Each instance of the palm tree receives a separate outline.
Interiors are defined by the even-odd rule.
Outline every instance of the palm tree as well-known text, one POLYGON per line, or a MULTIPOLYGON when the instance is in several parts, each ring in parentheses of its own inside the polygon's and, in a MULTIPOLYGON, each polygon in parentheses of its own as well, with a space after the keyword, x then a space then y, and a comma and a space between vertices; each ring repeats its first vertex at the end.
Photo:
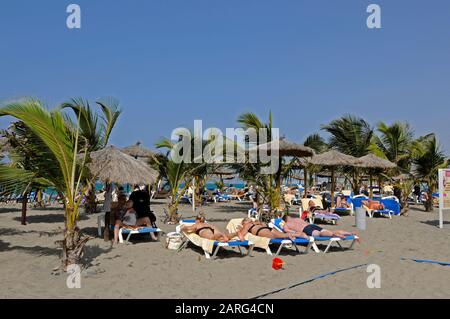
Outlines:
MULTIPOLYGON (((411 167, 412 158, 416 152, 416 149, 413 136, 413 132, 408 123, 404 122, 396 122, 389 126, 385 123, 381 122, 377 124, 377 129, 380 133, 380 135, 373 135, 372 144, 370 147, 370 151, 380 157, 385 158, 394 163, 404 172, 409 172, 411 167)), ((396 172, 400 174, 401 172, 396 172)))
MULTIPOLYGON (((75 98, 62 104, 59 109, 71 109, 74 113, 76 117, 80 119, 80 143, 79 147, 85 149, 87 153, 97 151, 106 147, 109 141, 110 135, 122 112, 120 108, 117 100, 110 98, 104 100, 100 100, 95 102, 101 111, 100 115, 94 111, 89 102, 81 98, 75 98)), ((97 208, 95 198, 95 182, 89 174, 86 174, 83 183, 87 189, 87 198, 85 208, 86 212, 91 213, 97 213, 97 208)))
MULTIPOLYGON (((326 142, 324 138, 319 135, 318 133, 314 133, 314 134, 309 135, 305 140, 303 144, 306 146, 311 148, 318 154, 325 152, 329 149, 329 145, 326 142)), ((308 185, 308 172, 309 172, 311 176, 311 180, 312 182, 312 177, 314 174, 318 174, 320 172, 321 168, 315 165, 306 165, 307 166, 303 167, 305 184, 305 194, 307 193, 308 185)), ((316 183, 317 185, 317 180, 316 183)))
MULTIPOLYGON (((257 196, 258 200, 262 199, 262 202, 269 205, 273 209, 278 208, 280 204, 281 198, 280 190, 281 186, 281 177, 283 173, 281 166, 276 175, 268 175, 260 174, 261 167, 259 163, 250 163, 248 162, 244 165, 239 165, 240 175, 243 179, 256 185, 257 196)), ((262 122, 255 113, 244 113, 239 116, 237 121, 245 130, 252 129, 256 131, 257 137, 257 146, 261 143, 272 142, 272 131, 273 125, 272 112, 269 112, 269 120, 267 124, 262 122), (267 141, 261 141, 259 134, 264 128, 267 132, 267 141)))
POLYGON ((43 172, 43 177, 52 183, 58 192, 64 195, 65 222, 64 237, 62 241, 63 254, 62 259, 64 268, 72 264, 79 264, 84 246, 90 237, 84 237, 77 226, 77 222, 79 218, 79 208, 81 197, 76 195, 80 192, 81 185, 82 171, 84 170, 85 160, 79 162, 77 159, 79 139, 79 128, 68 124, 64 116, 58 111, 48 111, 40 101, 30 99, 20 101, 11 103, 0 109, 0 116, 11 116, 22 122, 34 133, 36 137, 41 143, 34 145, 39 147, 38 151, 40 156, 55 159, 50 163, 51 167, 48 172, 43 172))
POLYGON ((427 211, 433 211, 433 200, 432 193, 436 190, 438 182, 438 170, 447 167, 449 163, 441 149, 434 134, 431 134, 420 139, 421 149, 420 155, 414 158, 413 160, 415 175, 423 181, 427 183, 428 187, 428 200, 425 206, 427 211))
MULTIPOLYGON (((322 130, 324 130, 330 134, 329 143, 330 148, 336 149, 342 153, 359 158, 368 154, 374 132, 373 128, 364 119, 349 115, 344 115, 344 116, 331 122, 327 125, 322 125, 322 130)), ((359 192, 360 181, 359 178, 359 170, 356 168, 348 168, 343 172, 347 173, 352 181, 353 190, 357 195, 359 192)))
POLYGON ((329 147, 324 138, 319 135, 318 133, 314 133, 314 134, 309 135, 305 140, 303 144, 308 147, 313 148, 317 155, 318 154, 323 153, 329 149, 329 147))
MULTIPOLYGON (((191 154, 191 157, 189 161, 183 159, 178 161, 170 158, 170 152, 175 146, 169 139, 165 138, 156 144, 156 148, 165 148, 169 151, 164 155, 160 154, 156 155, 154 159, 150 159, 150 163, 160 174, 160 178, 165 179, 170 187, 170 196, 169 210, 167 220, 172 223, 177 223, 180 217, 178 214, 178 207, 181 196, 179 196, 179 192, 184 193, 194 179, 196 180, 196 185, 193 196, 196 196, 197 202, 201 204, 200 195, 197 189, 200 191, 209 173, 215 169, 216 165, 203 162, 197 163, 194 160, 194 154, 191 154)), ((191 137, 191 148, 192 150, 196 141, 195 137, 191 137)), ((203 142, 202 140, 202 151, 210 141, 203 142)))
POLYGON ((8 141, 9 147, 9 163, 1 165, 0 184, 5 195, 22 194, 22 207, 21 224, 26 226, 26 219, 28 196, 33 189, 39 193, 41 189, 51 186, 53 184, 42 176, 56 173, 50 171, 53 167, 52 162, 55 159, 51 157, 42 157, 39 151, 41 142, 29 128, 23 122, 19 121, 13 123, 8 130, 4 130, 2 133, 8 141))

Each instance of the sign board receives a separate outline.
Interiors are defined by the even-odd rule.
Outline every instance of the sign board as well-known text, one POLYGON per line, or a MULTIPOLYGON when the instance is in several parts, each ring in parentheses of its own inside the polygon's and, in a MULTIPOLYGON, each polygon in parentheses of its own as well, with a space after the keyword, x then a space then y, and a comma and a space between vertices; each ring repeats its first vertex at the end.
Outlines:
POLYGON ((440 219, 439 228, 443 228, 444 221, 443 216, 443 210, 450 209, 450 169, 440 169, 439 172, 439 221, 440 219))

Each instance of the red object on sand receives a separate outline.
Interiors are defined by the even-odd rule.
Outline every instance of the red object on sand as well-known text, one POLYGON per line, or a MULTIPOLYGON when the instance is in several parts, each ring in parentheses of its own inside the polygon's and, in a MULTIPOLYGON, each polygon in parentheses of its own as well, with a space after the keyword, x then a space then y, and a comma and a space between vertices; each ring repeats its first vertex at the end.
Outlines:
POLYGON ((274 258, 273 261, 272 268, 276 270, 279 270, 283 268, 284 262, 279 258, 274 258))
POLYGON ((306 220, 306 219, 308 215, 308 211, 304 211, 301 216, 301 219, 306 220))

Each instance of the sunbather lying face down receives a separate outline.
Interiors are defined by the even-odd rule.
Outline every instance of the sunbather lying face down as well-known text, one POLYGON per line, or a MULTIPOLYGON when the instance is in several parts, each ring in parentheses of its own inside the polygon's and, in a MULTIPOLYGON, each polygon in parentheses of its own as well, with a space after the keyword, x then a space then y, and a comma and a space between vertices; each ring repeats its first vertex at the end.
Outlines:
POLYGON ((376 210, 384 210, 385 208, 384 204, 380 203, 382 202, 371 200, 365 200, 361 202, 363 205, 368 207, 369 209, 376 210))
POLYGON ((257 221, 253 221, 249 218, 244 218, 242 222, 241 226, 237 233, 240 239, 244 241, 244 236, 248 233, 258 236, 270 238, 284 238, 295 239, 296 236, 302 234, 290 233, 283 233, 269 227, 264 223, 257 221))
POLYGON ((286 215, 283 217, 284 225, 283 230, 287 233, 293 233, 297 234, 300 233, 304 234, 300 237, 309 238, 308 236, 317 237, 333 237, 344 238, 351 235, 356 235, 356 234, 341 230, 336 230, 332 231, 330 230, 324 229, 314 224, 310 224, 300 218, 294 218, 286 215))
POLYGON ((195 233, 201 237, 207 239, 222 242, 228 242, 238 235, 236 233, 232 234, 227 232, 227 233, 222 232, 220 229, 213 225, 205 222, 205 218, 202 216, 198 216, 195 221, 195 224, 190 226, 184 225, 181 228, 181 230, 186 233, 195 233))

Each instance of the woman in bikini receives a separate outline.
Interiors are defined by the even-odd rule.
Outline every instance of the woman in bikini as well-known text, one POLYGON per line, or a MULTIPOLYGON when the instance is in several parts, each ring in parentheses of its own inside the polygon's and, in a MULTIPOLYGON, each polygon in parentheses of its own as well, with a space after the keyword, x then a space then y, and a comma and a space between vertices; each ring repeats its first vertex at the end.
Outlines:
POLYGON ((283 233, 269 227, 265 224, 261 222, 257 221, 253 221, 249 218, 244 218, 241 225, 240 229, 238 231, 238 235, 241 240, 244 240, 244 236, 248 233, 252 234, 256 236, 271 238, 285 238, 294 239, 302 234, 292 233, 283 233))
POLYGON ((384 204, 380 203, 382 202, 371 200, 365 200, 361 202, 362 204, 372 210, 384 210, 385 208, 384 204))
POLYGON ((222 242, 228 242, 238 235, 236 234, 224 233, 214 225, 206 223, 204 216, 197 216, 195 222, 191 227, 186 225, 182 226, 181 230, 186 233, 195 233, 199 236, 203 238, 217 241, 222 242))

